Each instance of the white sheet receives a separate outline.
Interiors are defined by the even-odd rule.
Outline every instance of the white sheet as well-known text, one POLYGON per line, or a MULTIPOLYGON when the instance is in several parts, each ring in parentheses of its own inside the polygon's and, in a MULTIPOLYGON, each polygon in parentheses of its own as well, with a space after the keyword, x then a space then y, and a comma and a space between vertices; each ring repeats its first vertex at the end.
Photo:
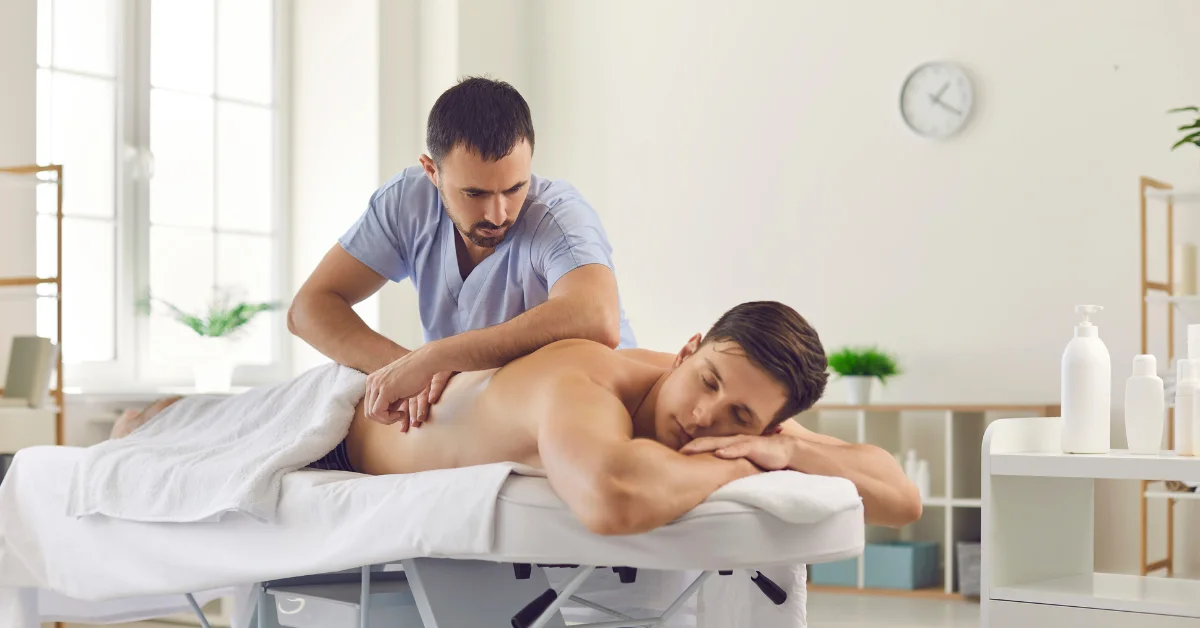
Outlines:
MULTIPOLYGON (((305 470, 284 475, 276 523, 235 516, 211 523, 154 523, 121 521, 99 517, 74 518, 64 514, 67 478, 83 450, 61 447, 23 449, 0 490, 0 586, 51 590, 82 602, 203 591, 231 585, 353 568, 420 556, 518 561, 536 547, 544 562, 592 564, 600 559, 647 568, 708 569, 741 566, 794 568, 808 559, 833 560, 861 553, 863 537, 861 507, 856 494, 841 494, 847 509, 822 523, 793 524, 760 509, 719 498, 706 502, 674 523, 642 536, 600 537, 587 533, 541 479, 511 476, 513 465, 497 465, 397 476, 370 477, 347 473, 305 470), (819 544, 814 558, 802 540, 819 538, 818 533, 835 534, 819 544), (591 539, 592 545, 578 545, 580 538, 591 539)), ((801 474, 782 474, 772 490, 804 492, 806 481, 826 482, 801 474)), ((776 582, 793 591, 793 601, 804 594, 802 580, 776 582)), ((827 486, 853 490, 852 483, 833 482, 827 486)), ((805 518, 803 512, 781 513, 790 518, 805 518)), ((0 591, 0 617, 4 617, 4 593, 0 591)), ((736 496, 739 488, 733 485, 726 496, 736 496)))
POLYGON ((267 522, 275 518, 282 475, 314 462, 338 445, 349 430, 356 404, 364 394, 366 375, 338 364, 325 364, 281 384, 260 387, 233 397, 194 396, 181 399, 125 438, 103 442, 85 450, 70 484, 69 513, 78 517, 97 514, 133 521, 160 522, 193 522, 215 520, 227 513, 248 515, 267 522))

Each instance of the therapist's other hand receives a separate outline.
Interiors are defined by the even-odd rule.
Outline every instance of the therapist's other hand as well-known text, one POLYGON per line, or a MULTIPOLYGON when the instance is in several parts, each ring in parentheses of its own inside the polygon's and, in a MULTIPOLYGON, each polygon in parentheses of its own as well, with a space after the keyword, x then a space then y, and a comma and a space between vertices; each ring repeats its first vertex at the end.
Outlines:
POLYGON ((740 435, 727 437, 701 437, 687 443, 679 452, 689 455, 712 452, 716 457, 729 460, 743 458, 765 471, 783 470, 789 468, 794 449, 791 437, 776 434, 765 436, 740 435))
MULTIPOLYGON (((428 353, 423 346, 388 365, 370 374, 367 379, 366 392, 364 399, 364 415, 376 421, 386 424, 402 423, 402 430, 407 431, 413 417, 419 415, 416 399, 419 394, 428 392, 438 369, 433 365, 428 353)), ((426 394, 426 408, 429 399, 426 394)))
MULTIPOLYGON (((421 427, 430 417, 430 407, 440 399, 441 394, 450 378, 454 376, 456 372, 441 372, 435 374, 431 380, 430 386, 415 396, 407 399, 406 403, 402 402, 401 407, 407 409, 407 419, 412 427, 421 427)), ((407 427, 402 427, 402 431, 406 431, 407 427)))

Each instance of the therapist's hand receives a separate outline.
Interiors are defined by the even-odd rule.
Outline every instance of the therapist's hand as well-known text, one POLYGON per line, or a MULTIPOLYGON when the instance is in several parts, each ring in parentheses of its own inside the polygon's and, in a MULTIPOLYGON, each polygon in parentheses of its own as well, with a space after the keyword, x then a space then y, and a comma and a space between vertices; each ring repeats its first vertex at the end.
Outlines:
MULTIPOLYGON (((400 402, 400 408, 407 408, 407 420, 412 427, 419 427, 429 420, 430 416, 429 411, 430 406, 436 404, 450 379, 457 372, 445 371, 437 373, 432 377, 430 386, 405 402, 400 402)), ((404 426, 401 431, 406 431, 408 426, 404 426)))
MULTIPOLYGON (((364 415, 383 424, 402 423, 402 430, 407 431, 414 417, 420 417, 419 394, 424 398, 424 410, 428 413, 428 394, 439 371, 426 345, 368 375, 364 403, 364 415)), ((439 378, 444 384, 449 377, 439 378)))
POLYGON ((681 448, 680 453, 689 455, 712 452, 717 458, 728 459, 744 458, 766 472, 790 468, 795 450, 793 437, 777 435, 757 436, 744 435, 725 437, 704 437, 695 439, 681 448))

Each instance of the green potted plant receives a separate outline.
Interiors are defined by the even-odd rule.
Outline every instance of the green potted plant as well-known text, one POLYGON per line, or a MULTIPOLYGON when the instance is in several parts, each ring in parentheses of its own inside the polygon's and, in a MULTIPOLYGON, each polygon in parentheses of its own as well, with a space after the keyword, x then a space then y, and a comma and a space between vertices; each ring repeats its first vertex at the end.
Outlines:
POLYGON ((900 374, 895 358, 875 347, 843 347, 829 356, 828 361, 829 367, 847 383, 848 402, 853 405, 866 405, 870 403, 870 392, 873 381, 878 379, 882 385, 889 378, 900 374))
POLYGON ((202 338, 204 343, 203 356, 193 366, 197 392, 225 392, 231 389, 234 364, 231 357, 231 343, 258 314, 277 309, 277 303, 235 301, 226 294, 215 291, 204 312, 192 313, 160 298, 152 297, 148 301, 160 303, 170 312, 170 316, 202 338))
POLYGON ((1197 117, 1189 123, 1181 126, 1176 129, 1184 134, 1172 147, 1172 151, 1186 144, 1193 144, 1200 148, 1200 108, 1193 106, 1172 109, 1167 113, 1182 113, 1187 112, 1197 117))

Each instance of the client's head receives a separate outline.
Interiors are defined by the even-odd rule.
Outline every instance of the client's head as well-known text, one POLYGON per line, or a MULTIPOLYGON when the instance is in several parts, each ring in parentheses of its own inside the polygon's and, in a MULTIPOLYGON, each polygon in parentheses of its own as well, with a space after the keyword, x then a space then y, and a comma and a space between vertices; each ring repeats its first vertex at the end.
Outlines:
POLYGON ((755 435, 773 432, 783 421, 810 408, 823 394, 828 377, 826 355, 816 331, 792 308, 777 302, 761 301, 740 304, 724 314, 703 337, 697 334, 677 353, 672 370, 662 383, 655 406, 656 440, 676 449, 693 439, 705 436, 755 435))

